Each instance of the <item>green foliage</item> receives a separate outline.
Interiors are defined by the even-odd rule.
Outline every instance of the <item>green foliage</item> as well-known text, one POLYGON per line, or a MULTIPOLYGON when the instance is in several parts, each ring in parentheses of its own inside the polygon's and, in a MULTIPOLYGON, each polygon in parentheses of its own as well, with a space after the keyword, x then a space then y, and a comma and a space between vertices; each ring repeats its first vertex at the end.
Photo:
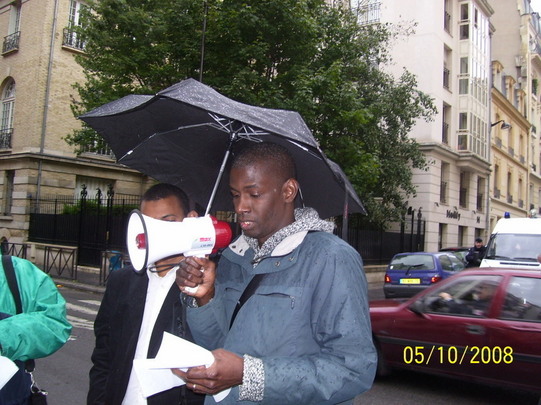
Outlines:
MULTIPOLYGON (((432 99, 418 90, 415 77, 406 71, 396 79, 381 69, 391 61, 387 51, 395 37, 391 26, 382 25, 360 26, 348 9, 328 7, 323 0, 259 0, 248 2, 236 0, 209 0, 206 24, 203 81, 225 95, 242 102, 266 107, 296 110, 302 115, 327 155, 341 165, 355 187, 369 212, 369 220, 378 227, 388 222, 401 219, 405 203, 416 192, 412 180, 412 169, 426 169, 426 163, 417 143, 407 135, 418 119, 429 120, 435 110, 432 99)), ((81 34, 86 40, 86 55, 77 58, 83 67, 88 81, 75 85, 82 101, 71 106, 76 115, 128 94, 152 94, 187 77, 199 78, 202 33, 204 9, 201 0, 165 0, 158 2, 143 0, 102 0, 91 3, 92 11, 86 14, 81 34)), ((68 136, 67 141, 74 145, 97 144, 103 141, 92 131, 85 128, 68 136)))

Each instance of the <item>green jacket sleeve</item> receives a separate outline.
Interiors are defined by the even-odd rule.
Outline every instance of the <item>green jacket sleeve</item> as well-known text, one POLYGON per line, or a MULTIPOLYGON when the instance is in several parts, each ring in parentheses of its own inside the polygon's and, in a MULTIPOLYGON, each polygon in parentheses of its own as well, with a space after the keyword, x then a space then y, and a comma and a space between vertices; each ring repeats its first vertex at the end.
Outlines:
POLYGON ((67 340, 71 331, 71 327, 66 317, 66 303, 50 277, 30 262, 16 257, 12 257, 22 302, 23 313, 16 314, 15 304, 10 290, 7 283, 4 271, 0 271, 0 311, 13 316, 0 320, 0 336, 1 354, 13 360, 19 360, 23 361, 47 356, 58 350, 67 340))

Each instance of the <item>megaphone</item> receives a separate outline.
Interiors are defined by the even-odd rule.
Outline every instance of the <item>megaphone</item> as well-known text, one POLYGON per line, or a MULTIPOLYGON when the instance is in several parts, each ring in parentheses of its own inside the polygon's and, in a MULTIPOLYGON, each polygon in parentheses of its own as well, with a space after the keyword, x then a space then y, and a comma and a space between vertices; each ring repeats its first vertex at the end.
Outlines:
POLYGON ((138 210, 133 210, 130 215, 127 231, 127 247, 132 265, 137 272, 143 271, 149 263, 154 263, 159 260, 170 256, 183 254, 187 256, 202 256, 214 253, 228 245, 232 238, 232 231, 227 222, 220 221, 209 215, 195 218, 187 217, 181 222, 171 222, 155 219, 143 214, 138 210))

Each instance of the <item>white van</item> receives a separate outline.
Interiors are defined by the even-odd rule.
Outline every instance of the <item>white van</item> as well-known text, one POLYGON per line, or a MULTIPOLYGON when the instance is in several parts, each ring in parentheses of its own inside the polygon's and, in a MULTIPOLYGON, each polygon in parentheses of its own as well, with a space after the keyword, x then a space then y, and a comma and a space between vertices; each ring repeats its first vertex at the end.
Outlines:
POLYGON ((501 267, 530 269, 535 268, 541 269, 541 263, 539 263, 537 258, 541 253, 541 218, 503 218, 498 221, 490 237, 484 258, 479 267, 501 267))

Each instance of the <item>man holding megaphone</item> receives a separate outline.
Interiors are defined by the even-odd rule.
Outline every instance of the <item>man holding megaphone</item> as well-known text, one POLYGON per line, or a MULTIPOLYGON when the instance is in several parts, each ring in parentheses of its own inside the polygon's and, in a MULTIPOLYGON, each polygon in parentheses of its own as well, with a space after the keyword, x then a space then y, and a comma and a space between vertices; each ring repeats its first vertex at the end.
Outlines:
MULTIPOLYGON (((180 404, 198 405, 203 403, 204 396, 182 387, 176 387, 147 398, 143 396, 132 366, 133 360, 139 358, 154 358, 160 346, 164 330, 188 340, 193 340, 186 322, 185 310, 175 283, 175 276, 179 263, 185 259, 181 253, 150 262, 145 262, 143 267, 135 269, 131 266, 111 273, 109 277, 106 290, 94 325, 96 344, 92 356, 93 366, 90 371, 90 385, 87 401, 88 405, 103 404, 111 405, 122 404, 136 405, 141 404, 175 405, 180 404)), ((197 212, 189 210, 188 199, 185 193, 177 187, 169 184, 158 184, 145 191, 140 206, 142 215, 165 225, 181 222, 187 217, 197 217, 197 212)), ((171 239, 175 235, 166 235, 171 239)))
MULTIPOLYGON (((172 370, 195 392, 208 394, 204 403, 215 404, 213 394, 232 388, 220 405, 234 405, 239 403, 292 404, 352 404, 354 397, 370 388, 375 374, 377 357, 372 340, 367 295, 367 284, 360 255, 351 246, 331 233, 335 224, 321 219, 313 208, 294 208, 299 189, 293 158, 286 149, 276 144, 262 142, 243 149, 235 157, 230 170, 230 189, 242 234, 223 252, 217 270, 213 262, 202 258, 187 257, 177 272, 177 283, 184 292, 196 298, 187 310, 187 317, 195 342, 212 351, 215 361, 209 366, 192 367, 188 371, 172 370)), ((343 196, 325 196, 322 189, 322 198, 343 198, 343 196)))

